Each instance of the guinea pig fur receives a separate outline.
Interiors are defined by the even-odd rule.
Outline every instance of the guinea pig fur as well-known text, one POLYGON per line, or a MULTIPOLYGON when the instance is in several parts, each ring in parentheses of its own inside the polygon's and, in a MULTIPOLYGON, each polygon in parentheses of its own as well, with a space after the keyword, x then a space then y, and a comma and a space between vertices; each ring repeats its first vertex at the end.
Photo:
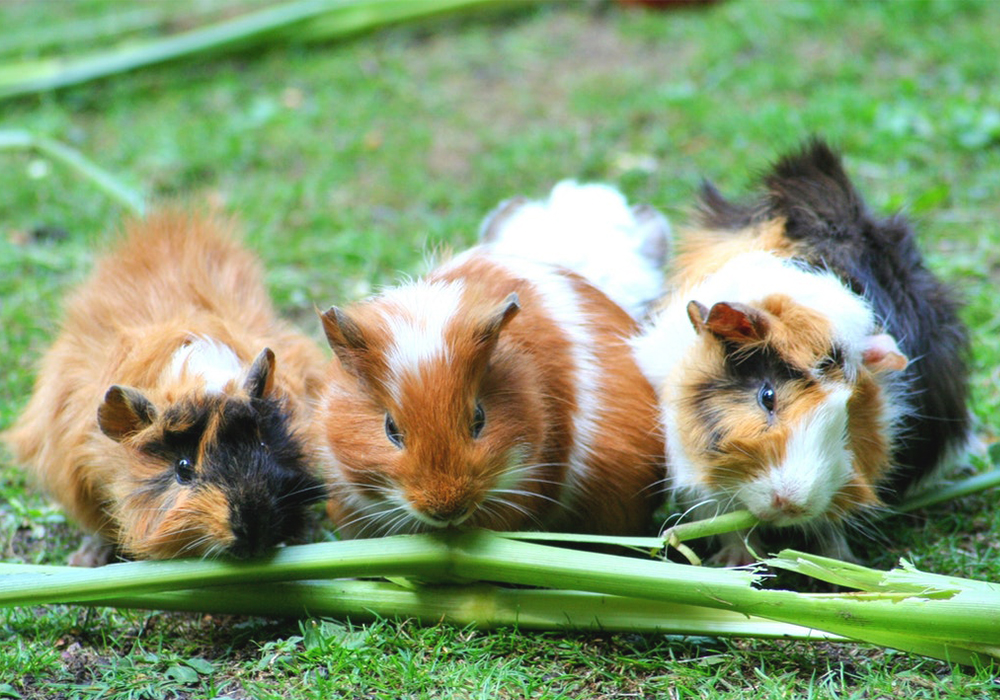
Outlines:
MULTIPOLYGON (((764 180, 767 193, 754 205, 729 203, 710 185, 705 185, 699 227, 686 233, 680 242, 668 293, 651 322, 632 343, 640 366, 658 389, 663 410, 671 484, 689 503, 708 503, 712 509, 747 508, 766 524, 810 528, 828 554, 850 557, 840 525, 857 522, 868 510, 898 501, 903 490, 961 452, 968 441, 966 331, 958 318, 956 298, 924 266, 911 232, 902 218, 878 219, 869 214, 834 153, 818 139, 780 160, 764 180)), ((731 539, 721 557, 729 564, 746 559, 731 539)))
POLYGON ((275 317, 257 261, 235 241, 230 225, 215 219, 162 211, 132 224, 117 248, 99 262, 91 276, 69 299, 60 334, 44 357, 29 404, 6 436, 18 461, 27 466, 73 518, 105 544, 97 551, 81 548, 72 562, 93 565, 107 561, 115 550, 131 557, 159 559, 180 556, 255 556, 296 534, 304 524, 306 505, 325 498, 325 487, 307 465, 306 446, 300 437, 309 419, 306 399, 321 385, 325 358, 316 344, 275 317))
POLYGON ((546 200, 532 201, 520 196, 502 202, 482 221, 479 237, 494 253, 522 257, 565 267, 581 275, 636 318, 643 316, 649 304, 663 293, 663 269, 669 250, 671 231, 667 218, 649 205, 629 205, 621 192, 608 185, 593 183, 582 184, 567 180, 557 183, 546 200))
POLYGON ((317 414, 318 441, 325 456, 332 495, 329 510, 341 533, 349 537, 435 530, 450 527, 481 527, 504 530, 537 528, 609 534, 636 534, 650 528, 652 512, 660 499, 665 457, 655 392, 635 363, 625 338, 638 330, 634 319, 594 287, 569 270, 522 259, 494 255, 474 248, 421 279, 344 309, 332 307, 321 319, 335 356, 317 414))

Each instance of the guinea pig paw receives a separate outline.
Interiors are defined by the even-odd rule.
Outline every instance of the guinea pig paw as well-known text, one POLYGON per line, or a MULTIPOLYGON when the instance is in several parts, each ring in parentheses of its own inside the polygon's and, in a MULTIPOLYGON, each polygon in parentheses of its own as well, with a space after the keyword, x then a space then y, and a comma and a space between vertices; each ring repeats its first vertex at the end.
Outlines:
POLYGON ((740 567, 755 564, 758 560, 753 551, 762 552, 762 544, 755 533, 734 532, 723 534, 718 538, 723 542, 720 550, 707 559, 707 563, 712 566, 731 567, 740 567))
POLYGON ((93 568, 109 564, 117 559, 117 550, 116 546, 97 535, 85 536, 78 549, 71 554, 68 559, 68 564, 72 566, 93 568))

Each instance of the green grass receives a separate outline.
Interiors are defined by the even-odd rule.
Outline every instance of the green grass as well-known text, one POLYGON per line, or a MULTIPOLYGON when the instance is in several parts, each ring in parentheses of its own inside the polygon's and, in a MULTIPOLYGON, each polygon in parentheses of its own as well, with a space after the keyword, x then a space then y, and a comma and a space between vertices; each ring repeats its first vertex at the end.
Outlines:
MULTIPOLYGON (((844 149, 848 168, 876 211, 907 211, 918 227, 929 264, 962 291, 974 341, 973 408, 987 442, 995 440, 1000 412, 1000 312, 995 302, 1000 262, 1000 107, 995 78, 1000 5, 990 2, 733 2, 658 13, 579 3, 399 27, 334 44, 286 45, 225 57, 175 63, 0 105, 0 129, 24 129, 66 143, 155 199, 218 204, 244 221, 250 242, 268 264, 270 288, 283 311, 319 339, 312 306, 343 302, 423 269, 428 251, 471 244, 480 218, 501 199, 520 193, 540 196, 561 177, 605 180, 683 221, 701 177, 711 177, 726 193, 743 194, 766 163, 810 133, 821 133, 844 149)), ((405 697, 419 698, 810 697, 986 698, 1000 691, 990 675, 866 646, 624 635, 482 632, 393 620, 351 628, 333 623, 54 607, 0 612, 0 698, 405 697)), ((35 153, 0 151, 0 427, 7 427, 28 398, 36 361, 57 328, 62 294, 82 277, 123 213, 119 205, 73 173, 35 153)), ((1000 581, 1000 497, 993 491, 884 522, 880 540, 857 542, 854 548, 885 569, 903 555, 925 570, 1000 581)), ((0 554, 6 562, 63 563, 80 535, 5 459, 0 470, 0 554)), ((70 16, 109 20, 112 0, 4 5, 4 36, 29 38, 0 54, 33 57, 31 37, 75 50, 96 49, 100 38, 50 39, 39 34, 70 16)), ((144 3, 164 27, 197 4, 144 3)))

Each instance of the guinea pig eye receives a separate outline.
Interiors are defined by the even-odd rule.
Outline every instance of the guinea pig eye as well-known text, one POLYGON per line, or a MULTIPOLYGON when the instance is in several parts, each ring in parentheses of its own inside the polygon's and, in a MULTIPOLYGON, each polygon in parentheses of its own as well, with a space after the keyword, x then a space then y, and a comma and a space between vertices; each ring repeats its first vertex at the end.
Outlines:
POLYGON ((475 410, 471 427, 471 436, 474 438, 478 438, 484 428, 486 419, 484 410, 481 405, 477 403, 475 410))
POLYGON ((180 458, 175 464, 175 475, 179 484, 188 484, 193 480, 195 475, 194 471, 194 467, 191 461, 185 458, 180 458))
POLYGON ((773 388, 769 382, 764 382, 759 391, 757 399, 761 407, 769 413, 773 413, 775 409, 776 398, 776 394, 773 388))
POLYGON ((404 439, 402 433, 392 418, 387 412, 385 420, 385 431, 388 438, 394 445, 401 449, 404 447, 404 439))

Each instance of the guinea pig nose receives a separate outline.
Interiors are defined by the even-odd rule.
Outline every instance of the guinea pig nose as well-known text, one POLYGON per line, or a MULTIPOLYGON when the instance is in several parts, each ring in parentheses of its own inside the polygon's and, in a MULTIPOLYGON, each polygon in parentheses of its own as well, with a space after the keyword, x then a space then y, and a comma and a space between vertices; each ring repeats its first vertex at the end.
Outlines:
POLYGON ((787 518, 798 517, 806 514, 806 508, 778 493, 772 495, 771 506, 777 517, 787 518))
POLYGON ((232 556, 242 559, 256 557, 266 552, 275 545, 270 520, 267 516, 266 511, 253 509, 245 507, 232 514, 231 519, 231 530, 234 540, 227 550, 232 556))
POLYGON ((425 514, 442 524, 442 526, 457 526, 469 518, 476 509, 475 504, 470 502, 457 502, 451 503, 439 504, 426 510, 425 514))

